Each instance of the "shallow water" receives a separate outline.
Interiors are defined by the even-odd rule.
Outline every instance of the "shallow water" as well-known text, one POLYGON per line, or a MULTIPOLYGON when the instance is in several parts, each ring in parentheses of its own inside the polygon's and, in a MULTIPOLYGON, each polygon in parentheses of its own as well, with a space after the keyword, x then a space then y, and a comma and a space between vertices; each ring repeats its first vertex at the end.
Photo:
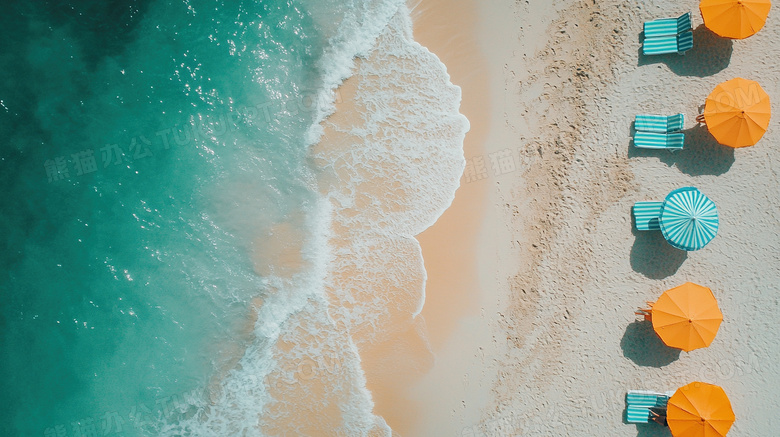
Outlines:
POLYGON ((3 236, 0 325, 4 380, 0 402, 11 407, 0 425, 3 435, 238 435, 333 434, 350 435, 386 434, 390 430, 374 410, 360 353, 402 323, 412 323, 423 302, 424 272, 415 235, 433 222, 452 199, 462 167, 462 138, 468 123, 457 113, 460 91, 451 85, 440 62, 411 40, 408 12, 400 1, 169 1, 153 0, 119 6, 82 0, 59 8, 16 2, 2 19, 4 40, 12 43, 2 52, 0 125, 5 136, 0 162, 4 191, 0 220, 3 236), (350 101, 363 115, 349 127, 349 143, 330 141, 339 125, 318 123, 345 100, 334 88, 353 72, 355 54, 366 58, 357 66, 362 86, 350 101), (403 94, 393 88, 399 73, 414 79, 403 94), (381 294, 388 283, 395 288, 385 298, 381 294), (326 141, 312 150, 324 131, 326 141))

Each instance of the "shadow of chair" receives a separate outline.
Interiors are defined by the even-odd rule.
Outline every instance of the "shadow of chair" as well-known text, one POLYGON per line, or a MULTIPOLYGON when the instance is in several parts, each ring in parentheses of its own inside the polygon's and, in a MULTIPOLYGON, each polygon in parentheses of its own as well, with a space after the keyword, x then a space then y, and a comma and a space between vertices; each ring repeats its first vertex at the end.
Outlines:
POLYGON ((651 423, 647 424, 637 424, 637 437, 668 437, 672 435, 668 427, 665 427, 655 423, 651 423))
MULTIPOLYGON (((722 38, 711 31, 702 24, 693 31, 694 47, 683 55, 675 54, 644 56, 641 45, 639 51, 639 66, 663 63, 667 65, 671 71, 680 76, 689 76, 704 77, 713 75, 725 69, 729 66, 733 49, 733 40, 726 38, 722 38)), ((644 40, 643 34, 639 39, 644 40)))
POLYGON ((687 252, 675 248, 668 244, 660 231, 638 231, 635 226, 632 226, 632 232, 635 237, 635 241, 632 247, 630 255, 630 262, 633 270, 646 276, 651 279, 663 279, 676 273, 677 271, 687 258, 687 252))

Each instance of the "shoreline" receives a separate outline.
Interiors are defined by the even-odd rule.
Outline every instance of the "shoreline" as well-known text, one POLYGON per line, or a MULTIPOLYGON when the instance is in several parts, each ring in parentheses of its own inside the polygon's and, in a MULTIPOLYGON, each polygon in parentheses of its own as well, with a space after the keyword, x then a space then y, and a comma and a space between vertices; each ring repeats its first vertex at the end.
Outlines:
MULTIPOLYGON (((395 403, 414 413, 404 416, 402 421, 387 422, 398 435, 458 435, 472 424, 479 422, 490 401, 490 390, 495 376, 485 372, 485 356, 493 353, 490 344, 492 339, 486 312, 494 303, 495 282, 490 260, 492 256, 490 231, 485 229, 488 218, 492 178, 482 179, 481 174, 477 177, 463 176, 453 202, 434 225, 416 237, 421 244, 427 277, 425 302, 421 314, 426 326, 434 359, 433 367, 404 387, 395 403)), ((422 0, 409 2, 413 20, 414 39, 438 57, 446 67, 452 83, 460 87, 462 93, 460 112, 469 119, 471 129, 466 135, 463 147, 469 174, 474 158, 482 158, 489 173, 491 164, 486 145, 494 127, 495 96, 490 87, 492 71, 483 53, 479 36, 485 21, 478 19, 481 7, 475 0, 422 0)))
POLYGON ((332 174, 322 179, 321 192, 337 193, 330 199, 334 208, 333 232, 329 244, 342 250, 332 263, 338 266, 329 290, 330 316, 349 331, 358 352, 366 386, 373 402, 373 413, 383 419, 396 434, 407 435, 419 406, 409 400, 408 390, 435 365, 431 349, 448 329, 446 325, 433 335, 426 329, 425 304, 431 295, 425 292, 426 262, 416 235, 430 228, 452 204, 462 168, 461 143, 469 123, 462 114, 455 114, 460 93, 449 81, 440 60, 411 38, 412 23, 404 10, 400 10, 367 57, 357 59, 353 75, 342 83, 338 92, 342 99, 335 112, 323 123, 324 137, 312 150, 313 158, 332 174), (368 143, 361 130, 372 105, 385 108, 392 120, 415 119, 423 112, 431 117, 417 121, 429 131, 408 130, 403 124, 382 126, 382 116, 371 119, 371 128, 396 129, 404 133, 405 141, 392 150, 380 141, 383 133, 368 143), (401 219, 393 228, 381 221, 378 228, 354 226, 356 217, 373 215, 401 219), (398 88, 408 80, 409 89, 419 91, 408 95, 383 93, 391 77, 398 88), (344 250, 354 238, 371 242, 374 247, 351 254, 344 250), (349 185, 350 179, 361 180, 369 176, 360 174, 366 163, 383 165, 358 186, 349 185), (398 76, 391 62, 408 54, 407 76, 398 76), (348 307, 361 316, 364 322, 352 326, 348 307), (404 183, 416 188, 405 194, 404 183), (437 119, 438 114, 447 114, 445 118, 437 119), (378 271, 366 270, 366 264, 378 271), (427 132, 435 132, 435 137, 428 136, 427 132), (344 311, 347 317, 338 317, 344 311))

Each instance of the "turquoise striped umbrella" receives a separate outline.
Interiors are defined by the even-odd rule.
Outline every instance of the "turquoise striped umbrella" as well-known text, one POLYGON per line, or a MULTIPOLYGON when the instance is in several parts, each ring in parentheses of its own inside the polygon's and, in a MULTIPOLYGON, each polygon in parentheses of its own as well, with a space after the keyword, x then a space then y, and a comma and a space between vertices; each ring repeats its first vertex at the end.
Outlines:
POLYGON ((667 195, 664 201, 659 222, 664 237, 673 247, 687 251, 692 251, 701 249, 713 239, 717 233, 719 221, 716 205, 709 198, 694 187, 685 187, 673 191, 667 195))

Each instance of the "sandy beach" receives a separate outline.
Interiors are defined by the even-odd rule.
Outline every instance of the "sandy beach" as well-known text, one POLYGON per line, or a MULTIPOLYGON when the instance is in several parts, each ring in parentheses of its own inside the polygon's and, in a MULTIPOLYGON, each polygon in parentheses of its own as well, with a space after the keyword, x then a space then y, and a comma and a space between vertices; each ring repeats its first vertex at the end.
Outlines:
POLYGON ((424 315, 436 364, 407 389, 403 406, 415 405, 415 415, 387 423, 400 435, 539 436, 667 436, 669 431, 659 426, 626 424, 624 416, 627 389, 672 390, 695 380, 721 385, 730 397, 737 418, 729 436, 766 436, 778 434, 774 406, 780 404, 780 340, 772 331, 778 305, 780 248, 777 144, 780 134, 776 116, 762 140, 754 147, 736 150, 720 145, 694 120, 707 95, 719 83, 738 76, 758 81, 773 101, 779 101, 780 67, 775 63, 780 35, 773 12, 761 32, 743 41, 720 38, 705 28, 696 2, 535 1, 424 1, 412 5, 416 39, 440 57, 463 92, 462 112, 473 124, 464 144, 467 167, 454 203, 437 224, 420 236, 428 275, 424 315), (648 323, 638 322, 633 310, 687 280, 713 289, 725 318, 717 337, 709 348, 681 353, 662 344, 648 323), (670 247, 659 232, 639 232, 632 226, 631 207, 639 200, 662 200, 670 190, 695 185, 716 202, 720 212, 720 233, 705 249, 687 253, 670 247), (692 10, 695 46, 687 55, 642 56, 641 49, 642 22, 677 15, 692 10), (637 113, 675 114, 685 113, 686 148, 680 152, 644 151, 631 146, 631 123, 637 113))
MULTIPOLYGON (((724 39, 705 27, 698 0, 383 0, 137 1, 124 3, 78 1, 5 3, 0 102, 2 200, 0 220, 6 248, 0 255, 0 373, 4 374, 0 436, 201 437, 264 436, 389 437, 563 436, 568 437, 671 437, 664 425, 628 423, 649 418, 649 407, 625 408, 629 390, 672 391, 697 381, 719 385, 727 395, 720 402, 731 437, 780 437, 780 335, 775 334, 780 312, 780 115, 767 117, 768 100, 780 103, 780 13, 772 9, 763 29, 747 39, 724 39), (720 226, 716 237, 700 250, 685 252, 670 245, 663 231, 637 231, 631 212, 637 201, 660 201, 645 210, 670 211, 661 201, 675 189, 696 186, 718 206, 691 220, 678 212, 678 225, 720 226), (691 13, 693 47, 684 55, 643 56, 643 22, 691 13), (673 115, 683 113, 685 146, 676 151, 634 147, 637 114, 673 115), (679 326, 698 322, 704 335, 673 331, 682 346, 670 349, 645 316, 679 326), (720 85, 737 77, 757 81, 767 94, 727 92, 720 85), (754 146, 732 149, 715 141, 716 131, 744 144, 765 130, 754 146), (665 291, 685 284, 697 298, 658 300, 665 291), (704 316, 683 314, 686 302, 711 302, 704 316), (732 93, 736 110, 712 114, 732 93), (748 116, 736 101, 759 97, 748 116)), ((687 24, 669 22, 668 46, 689 41, 687 24)), ((657 398, 673 429, 676 402, 657 398)))

